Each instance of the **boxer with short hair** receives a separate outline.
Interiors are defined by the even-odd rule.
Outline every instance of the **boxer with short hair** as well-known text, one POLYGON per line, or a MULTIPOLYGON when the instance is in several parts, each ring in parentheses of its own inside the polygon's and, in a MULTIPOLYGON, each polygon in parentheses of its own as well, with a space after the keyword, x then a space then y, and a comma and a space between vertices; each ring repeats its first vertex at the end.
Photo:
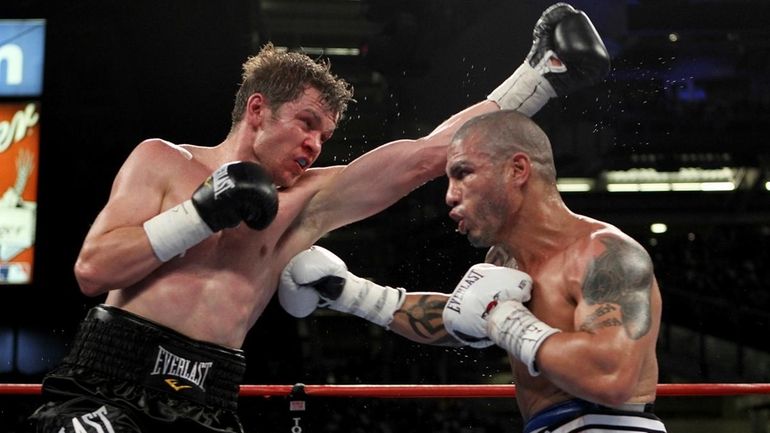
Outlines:
POLYGON ((342 260, 317 245, 293 257, 282 274, 279 298, 285 310, 299 318, 322 306, 361 317, 417 342, 440 345, 467 345, 481 349, 495 344, 509 353, 520 411, 526 422, 525 433, 587 431, 666 432, 664 425, 652 412, 658 377, 656 346, 661 320, 662 301, 650 257, 641 245, 612 225, 570 212, 557 190, 554 164, 547 136, 532 120, 508 109, 478 116, 459 129, 449 148, 446 170, 450 180, 445 198, 459 229, 475 247, 491 247, 486 259, 491 263, 474 265, 466 272, 452 293, 416 292, 380 285, 351 274, 342 260))
MULTIPOLYGON (((650 257, 641 245, 613 225, 571 212, 557 190, 556 171, 549 137, 530 118, 511 109, 486 113, 467 121, 455 134, 448 149, 446 171, 449 181, 445 199, 458 230, 475 247, 488 247, 487 263, 471 266, 451 293, 413 292, 365 281, 349 272, 344 262, 329 251, 316 245, 292 258, 282 273, 279 298, 286 311, 299 318, 307 315, 319 306, 357 315, 416 342, 438 345, 466 345, 480 349, 495 344, 508 352, 517 391, 517 404, 526 423, 525 433, 603 431, 665 433, 664 423, 652 412, 658 378, 656 346, 661 320, 662 300, 650 257)), ((534 32, 554 18, 582 29, 578 34, 590 34, 584 14, 560 3, 545 11, 534 32)))
MULTIPOLYGON (((269 43, 243 64, 243 80, 236 96, 230 132, 216 147, 178 145, 159 139, 144 140, 132 151, 116 175, 108 201, 89 230, 73 269, 82 292, 89 296, 107 295, 104 304, 91 310, 81 325, 70 353, 42 382, 46 402, 32 417, 40 433, 80 432, 90 427, 112 432, 163 431, 243 431, 236 410, 238 386, 243 378, 244 359, 241 347, 248 332, 261 315, 276 290, 282 271, 290 259, 330 231, 382 211, 427 181, 443 174, 449 141, 460 126, 474 116, 503 109, 520 109, 530 116, 551 99, 593 82, 609 66, 605 49, 592 53, 596 70, 587 67, 582 55, 564 65, 557 57, 577 50, 566 41, 574 31, 566 28, 566 39, 555 38, 559 22, 550 22, 547 37, 538 38, 526 62, 488 98, 450 117, 424 138, 393 141, 364 154, 347 165, 311 169, 324 143, 330 138, 353 96, 348 83, 332 74, 328 64, 294 52, 279 52, 269 43)), ((400 299, 374 299, 374 305, 400 305, 400 299)))

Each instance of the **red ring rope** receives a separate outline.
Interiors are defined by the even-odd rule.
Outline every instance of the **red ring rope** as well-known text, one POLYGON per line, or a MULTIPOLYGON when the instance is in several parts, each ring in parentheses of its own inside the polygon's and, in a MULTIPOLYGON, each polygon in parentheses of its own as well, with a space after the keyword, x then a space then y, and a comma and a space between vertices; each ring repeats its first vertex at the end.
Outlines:
MULTIPOLYGON (((309 396, 334 397, 410 398, 479 398, 516 397, 515 385, 500 385, 302 385, 305 394, 309 396)), ((659 384, 657 388, 657 396, 727 396, 757 394, 770 394, 770 383, 693 383, 689 384, 659 384)), ((244 397, 261 396, 265 397, 290 395, 295 385, 241 385, 239 394, 244 397)), ((37 395, 41 393, 41 384, 0 384, 0 394, 25 395, 37 395)))

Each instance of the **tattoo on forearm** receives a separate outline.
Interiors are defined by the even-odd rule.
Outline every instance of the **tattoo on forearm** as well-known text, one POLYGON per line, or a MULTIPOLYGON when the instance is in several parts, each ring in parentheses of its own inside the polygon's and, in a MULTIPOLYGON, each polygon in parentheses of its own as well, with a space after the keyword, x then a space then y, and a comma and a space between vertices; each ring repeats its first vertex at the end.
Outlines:
POLYGON ((584 299, 591 305, 602 304, 580 327, 591 330, 609 326, 624 326, 627 334, 634 339, 639 339, 649 332, 651 324, 651 290, 653 278, 651 261, 645 251, 620 239, 609 237, 602 240, 606 250, 598 256, 589 267, 583 285, 584 299), (600 317, 610 312, 609 308, 614 309, 613 304, 620 307, 620 319, 611 319, 598 322, 600 317))
POLYGON ((407 320, 412 331, 417 335, 435 345, 458 345, 457 341, 447 333, 443 324, 442 315, 443 309, 446 303, 446 299, 437 299, 429 295, 422 295, 415 303, 406 309, 399 310, 396 314, 403 314, 407 316, 407 320))

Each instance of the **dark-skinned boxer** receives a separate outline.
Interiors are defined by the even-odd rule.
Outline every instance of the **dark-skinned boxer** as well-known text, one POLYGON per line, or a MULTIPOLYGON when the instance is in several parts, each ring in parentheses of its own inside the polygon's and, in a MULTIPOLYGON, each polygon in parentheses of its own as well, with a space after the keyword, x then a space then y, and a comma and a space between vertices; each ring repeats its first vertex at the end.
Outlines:
MULTIPOLYGON (((489 247, 486 263, 474 265, 466 272, 451 294, 412 291, 380 285, 351 274, 342 260, 317 245, 295 256, 283 271, 279 293, 282 306, 294 316, 304 317, 320 306, 359 316, 412 340, 429 344, 485 348, 494 344, 508 352, 517 392, 517 404, 526 423, 524 433, 630 432, 665 433, 665 426, 653 412, 658 374, 656 343, 660 325, 662 302, 649 255, 640 244, 610 224, 571 212, 563 202, 556 186, 556 172, 549 138, 531 119, 512 110, 485 113, 467 121, 454 136, 448 150, 446 170, 449 182, 445 200, 459 231, 476 247, 489 247)), ((598 36, 583 40, 580 35, 593 35, 585 16, 563 4, 547 9, 535 30, 535 47, 547 38, 549 27, 564 25, 576 31, 566 37, 578 47, 597 45, 598 36)), ((554 50, 561 60, 571 53, 554 50)), ((574 61, 564 61, 567 72, 574 61)))

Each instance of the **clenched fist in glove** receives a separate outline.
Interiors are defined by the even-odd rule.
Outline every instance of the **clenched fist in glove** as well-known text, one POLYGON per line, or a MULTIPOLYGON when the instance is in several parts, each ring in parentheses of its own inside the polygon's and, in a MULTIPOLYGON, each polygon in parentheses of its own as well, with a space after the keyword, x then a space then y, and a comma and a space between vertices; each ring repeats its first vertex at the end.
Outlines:
POLYGON ((314 246, 296 255, 286 266, 281 275, 278 291, 279 301, 282 307, 291 315, 299 318, 308 316, 318 307, 325 307, 338 311, 352 314, 370 321, 383 327, 387 327, 393 319, 393 315, 403 304, 405 297, 405 289, 381 286, 348 272, 346 265, 341 259, 328 250, 318 246, 314 246))
POLYGON ((586 14, 565 3, 557 3, 544 11, 533 30, 533 44, 526 59, 527 63, 547 79, 558 96, 562 96, 586 86, 597 84, 610 70, 610 58, 605 46, 598 33, 586 14), (554 56, 560 62, 549 62, 554 56))
POLYGON ((443 313, 443 322, 448 333, 463 343, 476 348, 485 348, 495 343, 487 337, 487 317, 500 302, 514 300, 521 303, 529 300, 532 286, 532 280, 529 274, 510 268, 483 263, 474 265, 468 270, 454 290, 446 304, 443 313))
POLYGON ((610 70, 610 58, 603 41, 586 14, 566 3, 556 3, 545 10, 535 25, 533 32, 533 44, 523 64, 505 81, 489 95, 488 99, 497 102, 501 109, 512 109, 528 116, 535 114, 551 98, 567 95, 581 88, 595 84, 602 80, 610 70))
POLYGON ((146 221, 143 226, 149 241, 156 256, 164 262, 172 259, 216 232, 237 226, 243 221, 250 229, 261 230, 269 226, 276 216, 279 204, 277 191, 268 172, 258 163, 243 161, 235 161, 224 164, 218 168, 196 189, 191 198, 165 211, 146 221))

